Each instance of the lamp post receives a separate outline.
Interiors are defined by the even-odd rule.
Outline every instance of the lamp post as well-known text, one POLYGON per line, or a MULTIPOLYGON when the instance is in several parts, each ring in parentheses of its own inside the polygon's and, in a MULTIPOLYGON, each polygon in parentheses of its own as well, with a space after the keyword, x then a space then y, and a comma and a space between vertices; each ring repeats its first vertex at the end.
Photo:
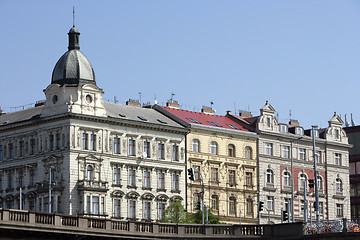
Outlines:
POLYGON ((201 198, 202 202, 202 208, 201 206, 202 214, 202 223, 204 226, 204 186, 203 177, 200 171, 194 170, 194 173, 196 173, 200 174, 201 178, 202 186, 201 198))
POLYGON ((319 205, 319 197, 317 179, 317 163, 315 147, 315 129, 316 129, 319 127, 314 125, 312 127, 312 132, 313 150, 314 170, 314 176, 315 194, 315 201, 316 217, 316 222, 319 226, 320 222, 319 205))
MULTIPOLYGON (((290 141, 291 147, 291 219, 293 223, 294 221, 294 185, 293 168, 293 141, 290 141)), ((288 219, 290 220, 290 216, 288 219)))
POLYGON ((52 210, 52 202, 51 198, 52 190, 52 169, 54 169, 54 166, 50 166, 49 169, 49 193, 48 206, 49 204, 48 209, 50 214, 52 210))

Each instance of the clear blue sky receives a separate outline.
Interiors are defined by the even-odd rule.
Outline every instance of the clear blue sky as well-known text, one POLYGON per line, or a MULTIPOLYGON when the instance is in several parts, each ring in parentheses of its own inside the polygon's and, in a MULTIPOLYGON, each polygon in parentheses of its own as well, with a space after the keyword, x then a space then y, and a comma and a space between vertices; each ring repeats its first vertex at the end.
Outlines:
POLYGON ((143 102, 154 102, 155 94, 160 104, 171 98, 171 92, 183 107, 197 110, 213 101, 218 114, 225 114, 226 110, 245 109, 257 115, 267 99, 278 112, 280 121, 288 122, 290 109, 293 118, 299 120, 300 124, 307 128, 314 124, 325 127, 335 111, 342 115, 353 113, 355 122, 360 123, 359 101, 360 73, 360 1, 340 0, 255 1, 226 0, 182 1, 129 0, 125 1, 30 1, 0 0, 0 104, 5 111, 11 111, 11 107, 29 104, 44 98, 43 90, 50 84, 52 72, 56 62, 67 49, 67 33, 72 25, 72 7, 75 6, 77 27, 81 33, 80 40, 81 51, 87 56, 94 68, 98 86, 105 90, 104 100, 113 101, 115 95, 122 104, 129 98, 138 99, 140 91, 143 102))

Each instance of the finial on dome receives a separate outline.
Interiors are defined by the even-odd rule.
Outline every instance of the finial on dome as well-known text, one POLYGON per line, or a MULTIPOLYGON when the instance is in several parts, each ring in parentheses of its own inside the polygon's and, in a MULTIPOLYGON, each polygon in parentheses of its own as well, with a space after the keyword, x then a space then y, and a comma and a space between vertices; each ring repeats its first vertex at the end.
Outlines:
POLYGON ((75 14, 74 5, 73 8, 73 27, 75 27, 75 14))

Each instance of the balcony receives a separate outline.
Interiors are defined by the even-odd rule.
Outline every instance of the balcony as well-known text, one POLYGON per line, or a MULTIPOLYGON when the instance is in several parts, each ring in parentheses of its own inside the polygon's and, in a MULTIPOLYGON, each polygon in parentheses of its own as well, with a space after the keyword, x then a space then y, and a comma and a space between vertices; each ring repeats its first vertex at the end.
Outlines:
MULTIPOLYGON (((46 182, 44 181, 36 184, 36 189, 37 193, 41 193, 48 192, 49 190, 49 182, 46 182)), ((64 186, 62 181, 55 181, 51 183, 52 189, 52 191, 62 191, 64 190, 64 186)))
POLYGON ((79 180, 78 183, 78 188, 81 192, 81 190, 93 191, 97 191, 104 192, 108 191, 108 182, 104 181, 88 180, 79 180))

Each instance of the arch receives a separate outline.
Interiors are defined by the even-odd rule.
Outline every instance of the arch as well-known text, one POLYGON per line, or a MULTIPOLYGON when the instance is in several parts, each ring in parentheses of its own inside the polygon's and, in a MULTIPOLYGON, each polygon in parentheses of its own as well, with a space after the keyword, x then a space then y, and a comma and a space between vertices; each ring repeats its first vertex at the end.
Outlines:
POLYGON ((14 196, 10 194, 9 194, 7 195, 6 195, 4 199, 5 199, 6 202, 10 202, 14 200, 14 196))
POLYGON ((27 192, 25 195, 26 198, 31 199, 35 199, 37 195, 38 194, 34 191, 29 191, 31 192, 27 192))
POLYGON ((200 141, 197 139, 193 139, 192 142, 192 151, 195 152, 200 152, 200 141))
POLYGON ((213 141, 210 143, 210 153, 213 154, 217 155, 218 153, 218 146, 217 142, 213 141))
POLYGON ((235 157, 236 156, 236 152, 235 145, 233 144, 229 144, 228 147, 228 156, 231 157, 235 157))
POLYGON ((178 201, 183 201, 183 198, 181 196, 177 195, 173 196, 170 198, 170 201, 175 201, 180 200, 178 201))
POLYGON ((168 196, 164 194, 161 194, 157 196, 156 199, 158 201, 163 201, 164 202, 168 200, 170 198, 168 196))
POLYGON ((298 176, 298 189, 304 189, 304 184, 305 186, 306 188, 307 186, 307 182, 308 176, 303 172, 305 171, 301 171, 298 176))
POLYGON ((246 146, 245 149, 245 158, 248 159, 253 159, 252 156, 252 148, 250 146, 246 146))
POLYGON ((111 195, 113 197, 120 197, 120 198, 124 196, 126 194, 122 191, 120 190, 116 190, 112 192, 111 195))
POLYGON ((137 199, 140 195, 140 194, 134 191, 130 191, 132 192, 128 192, 126 195, 127 198, 130 199, 137 199))
POLYGON ((151 193, 144 193, 141 197, 142 200, 151 200, 155 198, 155 196, 151 193))
POLYGON ((290 187, 291 185, 291 175, 289 171, 285 170, 284 170, 282 175, 283 177, 283 184, 281 184, 285 187, 290 187))
POLYGON ((317 185, 319 190, 325 189, 324 188, 324 181, 322 176, 320 175, 318 175, 317 178, 318 180, 317 185))

